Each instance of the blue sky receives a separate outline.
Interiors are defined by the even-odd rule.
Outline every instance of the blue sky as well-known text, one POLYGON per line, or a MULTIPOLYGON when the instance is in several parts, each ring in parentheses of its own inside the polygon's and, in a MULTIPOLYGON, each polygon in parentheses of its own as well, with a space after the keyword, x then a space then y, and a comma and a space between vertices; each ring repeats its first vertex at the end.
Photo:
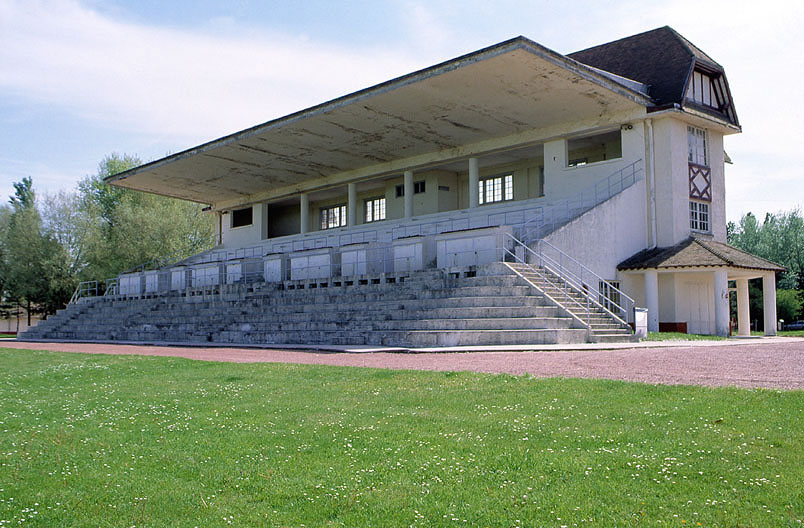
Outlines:
POLYGON ((804 8, 800 2, 765 1, 759 11, 756 2, 687 0, 587 2, 573 1, 370 1, 348 2, 300 1, 195 1, 0 0, 0 200, 12 193, 12 183, 30 175, 39 194, 73 190, 78 180, 97 171, 98 161, 111 152, 135 154, 146 160, 154 159, 521 34, 563 54, 668 24, 725 66, 744 133, 726 138, 726 149, 736 164, 727 168, 727 215, 733 221, 749 210, 759 215, 804 205, 800 123, 804 112, 794 96, 804 80, 799 33, 804 23, 804 8))

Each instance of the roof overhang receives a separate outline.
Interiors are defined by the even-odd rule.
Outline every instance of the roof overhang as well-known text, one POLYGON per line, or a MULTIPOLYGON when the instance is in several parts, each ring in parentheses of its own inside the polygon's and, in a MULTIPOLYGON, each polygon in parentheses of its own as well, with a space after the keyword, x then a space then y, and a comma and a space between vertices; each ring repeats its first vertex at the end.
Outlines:
POLYGON ((647 86, 583 65, 521 36, 508 41, 260 125, 250 128, 107 178, 106 182, 118 186, 219 206, 253 201, 255 196, 276 198, 321 187, 332 176, 346 174, 380 174, 406 165, 402 162, 433 153, 448 152, 454 157, 466 145, 479 144, 491 138, 514 137, 527 131, 593 118, 605 123, 605 116, 633 112, 651 105, 647 86))

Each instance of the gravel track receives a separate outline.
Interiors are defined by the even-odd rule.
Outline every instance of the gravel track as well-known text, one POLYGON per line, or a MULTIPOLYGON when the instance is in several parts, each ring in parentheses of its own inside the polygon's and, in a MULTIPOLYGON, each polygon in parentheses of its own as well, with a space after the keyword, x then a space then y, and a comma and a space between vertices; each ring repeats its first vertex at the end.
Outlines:
POLYGON ((498 352, 436 353, 407 354, 383 352, 361 353, 347 353, 249 348, 222 348, 124 345, 87 343, 37 343, 0 340, 0 347, 96 354, 141 355, 180 357, 197 360, 248 363, 268 362, 439 371, 467 371, 521 375, 527 373, 536 377, 599 378, 661 384, 685 384, 715 387, 722 386, 804 390, 804 339, 775 338, 734 344, 706 346, 699 342, 689 346, 618 349, 498 352))

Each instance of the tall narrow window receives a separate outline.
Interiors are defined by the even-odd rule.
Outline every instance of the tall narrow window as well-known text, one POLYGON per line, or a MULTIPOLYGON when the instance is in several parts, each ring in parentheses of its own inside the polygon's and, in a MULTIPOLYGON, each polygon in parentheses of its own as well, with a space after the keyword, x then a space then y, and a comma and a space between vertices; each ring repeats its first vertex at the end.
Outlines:
POLYGON ((688 162, 707 167, 709 166, 707 147, 707 139, 706 130, 700 129, 692 126, 688 126, 688 162))
POLYGON ((513 174, 498 176, 486 178, 479 180, 479 205, 497 202, 513 200, 513 174))
POLYGON ((343 227, 347 225, 347 209, 346 205, 335 206, 321 209, 321 230, 343 227))
POLYGON ((372 222, 386 219, 386 200, 384 196, 380 198, 374 198, 365 201, 365 222, 372 222))

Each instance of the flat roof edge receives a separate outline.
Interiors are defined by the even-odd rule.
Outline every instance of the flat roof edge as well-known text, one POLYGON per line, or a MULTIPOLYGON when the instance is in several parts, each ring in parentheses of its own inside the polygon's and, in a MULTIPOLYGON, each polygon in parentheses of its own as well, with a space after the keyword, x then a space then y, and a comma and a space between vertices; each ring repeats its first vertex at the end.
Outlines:
POLYGON ((618 79, 612 74, 588 66, 549 49, 523 36, 519 36, 490 46, 383 82, 336 98, 201 144, 122 172, 104 178, 104 182, 110 184, 127 178, 212 149, 225 146, 248 138, 260 133, 357 102, 367 98, 381 94, 494 57, 522 49, 575 73, 639 104, 652 105, 652 99, 640 90, 641 84, 626 78, 618 79))

